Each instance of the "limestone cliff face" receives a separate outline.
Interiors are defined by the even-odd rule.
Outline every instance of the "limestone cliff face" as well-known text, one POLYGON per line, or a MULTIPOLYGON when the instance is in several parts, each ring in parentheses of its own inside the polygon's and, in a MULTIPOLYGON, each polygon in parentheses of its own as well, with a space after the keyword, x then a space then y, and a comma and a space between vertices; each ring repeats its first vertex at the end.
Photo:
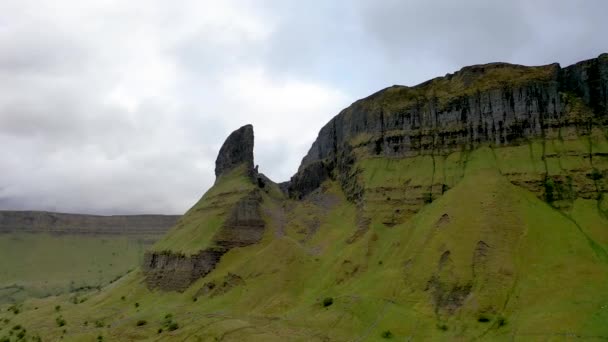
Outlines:
POLYGON ((288 186, 291 197, 300 197, 317 188, 341 162, 341 158, 353 159, 356 155, 375 155, 391 157, 404 157, 422 154, 443 154, 463 149, 472 149, 483 144, 490 144, 494 146, 515 145, 533 138, 560 135, 562 129, 571 127, 584 129, 590 125, 604 125, 608 120, 608 54, 561 69, 558 64, 536 67, 530 67, 500 63, 466 67, 455 73, 431 80, 414 87, 398 86, 390 87, 352 104, 324 126, 288 186))

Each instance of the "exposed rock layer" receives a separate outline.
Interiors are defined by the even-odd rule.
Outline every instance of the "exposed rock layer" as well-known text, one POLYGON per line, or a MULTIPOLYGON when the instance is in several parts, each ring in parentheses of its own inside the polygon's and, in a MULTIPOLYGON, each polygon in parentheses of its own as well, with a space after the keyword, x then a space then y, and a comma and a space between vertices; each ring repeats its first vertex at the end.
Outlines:
POLYGON ((238 201, 232 208, 230 213, 222 227, 213 238, 212 246, 208 247, 193 255, 185 255, 171 251, 149 252, 145 254, 142 268, 146 276, 146 282, 149 288, 165 290, 172 290, 183 291, 195 281, 211 272, 222 256, 232 248, 250 245, 260 241, 264 233, 265 223, 261 215, 260 206, 262 199, 258 189, 255 189, 238 201))
POLYGON ((134 234, 147 234, 158 235, 166 233, 171 226, 175 224, 181 216, 175 215, 125 215, 107 216, 74 214, 34 211, 0 211, 0 233, 12 233, 16 232, 70 234, 117 234, 121 235, 134 234))
MULTIPOLYGON (((414 87, 398 86, 390 87, 352 104, 324 126, 288 186, 290 195, 297 198, 307 194, 316 188, 335 166, 340 164, 339 158, 346 146, 352 147, 358 154, 394 157, 412 156, 426 153, 443 154, 463 149, 471 149, 483 144, 498 146, 518 144, 535 137, 558 136, 559 130, 565 127, 588 127, 592 124, 605 124, 608 120, 608 55, 604 54, 597 58, 581 62, 563 69, 557 64, 538 67, 529 67, 500 63, 466 67, 455 73, 431 80, 414 87)), ((336 177, 344 177, 337 172, 336 177)))

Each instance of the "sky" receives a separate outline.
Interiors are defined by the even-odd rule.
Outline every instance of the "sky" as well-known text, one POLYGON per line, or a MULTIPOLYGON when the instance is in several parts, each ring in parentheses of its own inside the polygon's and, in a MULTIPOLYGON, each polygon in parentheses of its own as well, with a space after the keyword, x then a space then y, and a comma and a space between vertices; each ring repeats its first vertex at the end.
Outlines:
POLYGON ((0 210, 41 210, 98 214, 183 213, 214 183, 214 161, 227 134, 247 123, 255 125, 255 162, 263 173, 278 182, 290 179, 323 125, 354 101, 393 84, 414 85, 468 65, 499 61, 537 66, 557 62, 564 66, 608 52, 608 2, 601 0, 570 1, 406 0, 266 1, 200 0, 170 1, 158 0, 1 0, 0 5, 0 210))

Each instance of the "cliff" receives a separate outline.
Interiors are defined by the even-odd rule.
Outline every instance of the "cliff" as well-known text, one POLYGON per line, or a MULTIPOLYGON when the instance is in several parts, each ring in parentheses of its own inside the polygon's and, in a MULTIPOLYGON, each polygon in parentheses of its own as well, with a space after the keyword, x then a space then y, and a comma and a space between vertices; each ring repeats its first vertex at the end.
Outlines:
POLYGON ((291 197, 302 197, 315 189, 331 175, 344 179, 343 170, 334 172, 339 165, 367 156, 404 157, 426 154, 444 155, 461 150, 470 150, 483 145, 501 146, 518 145, 535 138, 583 134, 593 125, 605 125, 608 121, 608 54, 561 69, 558 64, 535 67, 498 63, 464 67, 458 72, 434 79, 413 87, 392 86, 354 103, 336 116, 324 126, 287 187, 291 197))

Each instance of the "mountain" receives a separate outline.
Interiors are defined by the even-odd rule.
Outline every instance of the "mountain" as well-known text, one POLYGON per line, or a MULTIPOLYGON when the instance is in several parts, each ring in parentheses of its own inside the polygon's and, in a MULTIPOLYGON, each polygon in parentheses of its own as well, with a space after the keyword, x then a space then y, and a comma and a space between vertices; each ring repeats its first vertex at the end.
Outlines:
POLYGON ((216 162, 214 186, 145 254, 141 269, 73 304, 64 297, 28 301, 12 307, 0 336, 16 323, 30 336, 66 340, 209 340, 296 341, 435 340, 608 340, 608 80, 608 55, 604 55, 563 68, 556 64, 534 67, 497 63, 467 67, 413 87, 392 86, 354 103, 325 124, 294 176, 288 182, 277 184, 259 172, 253 160, 254 128, 248 124, 231 133, 222 147, 216 162))

